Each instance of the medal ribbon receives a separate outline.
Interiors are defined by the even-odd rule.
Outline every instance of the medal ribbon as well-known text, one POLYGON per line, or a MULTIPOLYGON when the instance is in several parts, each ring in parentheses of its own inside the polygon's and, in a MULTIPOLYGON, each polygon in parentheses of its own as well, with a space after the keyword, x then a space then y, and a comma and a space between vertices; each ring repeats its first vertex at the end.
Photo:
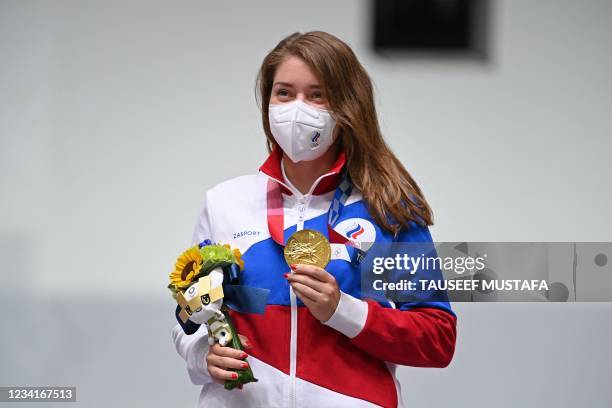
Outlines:
MULTIPOLYGON (((347 200, 352 193, 353 185, 348 176, 346 168, 341 172, 341 181, 335 192, 328 211, 327 229, 330 243, 343 244, 354 248, 357 256, 357 263, 361 258, 364 252, 355 247, 353 243, 347 238, 334 230, 333 227, 338 221, 347 200)), ((275 180, 269 177, 267 185, 267 220, 269 231, 273 240, 281 246, 285 246, 284 237, 284 210, 280 184, 275 180)))

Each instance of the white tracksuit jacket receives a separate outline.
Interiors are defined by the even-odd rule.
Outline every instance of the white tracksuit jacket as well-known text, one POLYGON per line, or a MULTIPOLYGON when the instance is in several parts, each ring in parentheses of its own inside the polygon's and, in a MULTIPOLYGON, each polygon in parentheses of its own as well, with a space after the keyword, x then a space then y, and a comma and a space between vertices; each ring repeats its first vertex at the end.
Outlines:
MULTIPOLYGON (((325 323, 318 321, 294 294, 283 275, 290 270, 283 257, 283 248, 273 240, 268 226, 267 209, 268 179, 281 184, 285 239, 295 231, 304 228, 315 229, 327 235, 327 213, 346 158, 342 152, 331 170, 317 180, 308 194, 302 194, 285 178, 281 163, 282 151, 276 147, 257 174, 235 178, 222 183, 207 191, 192 239, 193 246, 206 239, 240 248, 245 262, 242 284, 271 289, 264 315, 230 312, 238 332, 247 336, 252 344, 247 360, 259 382, 244 385, 242 390, 224 390, 223 385, 213 382, 207 371, 205 357, 208 351, 207 330, 203 324, 193 335, 186 335, 178 323, 173 329, 172 336, 178 353, 185 361, 188 374, 193 384, 202 386, 198 407, 285 407, 298 408, 402 406, 401 388, 395 377, 395 366, 445 367, 453 357, 456 334, 456 317, 448 302, 428 301, 408 303, 381 303, 361 299, 359 268, 351 264, 345 245, 332 244, 332 259, 325 269, 336 278, 342 297, 333 316, 325 323)), ((347 202, 334 231, 351 240, 365 242, 432 242, 428 228, 413 224, 410 229, 395 236, 381 229, 369 214, 359 191, 354 189, 347 202)))

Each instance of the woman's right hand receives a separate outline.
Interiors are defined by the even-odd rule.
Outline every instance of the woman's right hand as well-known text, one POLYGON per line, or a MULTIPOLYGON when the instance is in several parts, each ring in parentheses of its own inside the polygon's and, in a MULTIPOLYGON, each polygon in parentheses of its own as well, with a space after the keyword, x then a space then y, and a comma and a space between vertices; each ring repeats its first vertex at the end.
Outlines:
MULTIPOLYGON (((209 349, 206 359, 208 372, 215 382, 222 384, 227 380, 237 379, 237 373, 230 371, 226 369, 244 369, 248 367, 248 363, 244 360, 248 355, 246 352, 229 347, 220 345, 219 343, 214 343, 209 349)), ((247 349, 251 347, 251 345, 247 337, 240 334, 238 335, 243 346, 247 349)))

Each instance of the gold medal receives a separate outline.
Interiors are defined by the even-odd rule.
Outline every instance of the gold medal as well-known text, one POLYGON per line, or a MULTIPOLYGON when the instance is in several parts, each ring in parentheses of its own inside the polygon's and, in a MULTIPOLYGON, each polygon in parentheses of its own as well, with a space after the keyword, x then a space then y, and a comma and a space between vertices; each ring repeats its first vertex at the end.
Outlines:
POLYGON ((287 243, 284 249, 284 256, 288 265, 297 264, 301 264, 314 265, 323 268, 327 265, 331 257, 331 247, 326 237, 321 233, 317 231, 309 229, 304 229, 294 233, 288 238, 287 243))

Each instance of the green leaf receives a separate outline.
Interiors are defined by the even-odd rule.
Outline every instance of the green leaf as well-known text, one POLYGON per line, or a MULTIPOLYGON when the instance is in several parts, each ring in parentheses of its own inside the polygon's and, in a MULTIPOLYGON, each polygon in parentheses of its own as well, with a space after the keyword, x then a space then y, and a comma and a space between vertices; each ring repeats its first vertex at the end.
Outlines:
MULTIPOLYGON (((232 369, 228 370, 238 373, 238 378, 234 380, 226 380, 223 388, 230 390, 236 387, 241 384, 246 384, 250 382, 255 382, 259 381, 255 378, 250 366, 250 365, 245 369, 232 369)), ((232 320, 227 311, 223 311, 224 314, 230 328, 230 331, 232 335, 231 347, 238 350, 244 350, 244 348, 240 341, 239 337, 232 320)))

